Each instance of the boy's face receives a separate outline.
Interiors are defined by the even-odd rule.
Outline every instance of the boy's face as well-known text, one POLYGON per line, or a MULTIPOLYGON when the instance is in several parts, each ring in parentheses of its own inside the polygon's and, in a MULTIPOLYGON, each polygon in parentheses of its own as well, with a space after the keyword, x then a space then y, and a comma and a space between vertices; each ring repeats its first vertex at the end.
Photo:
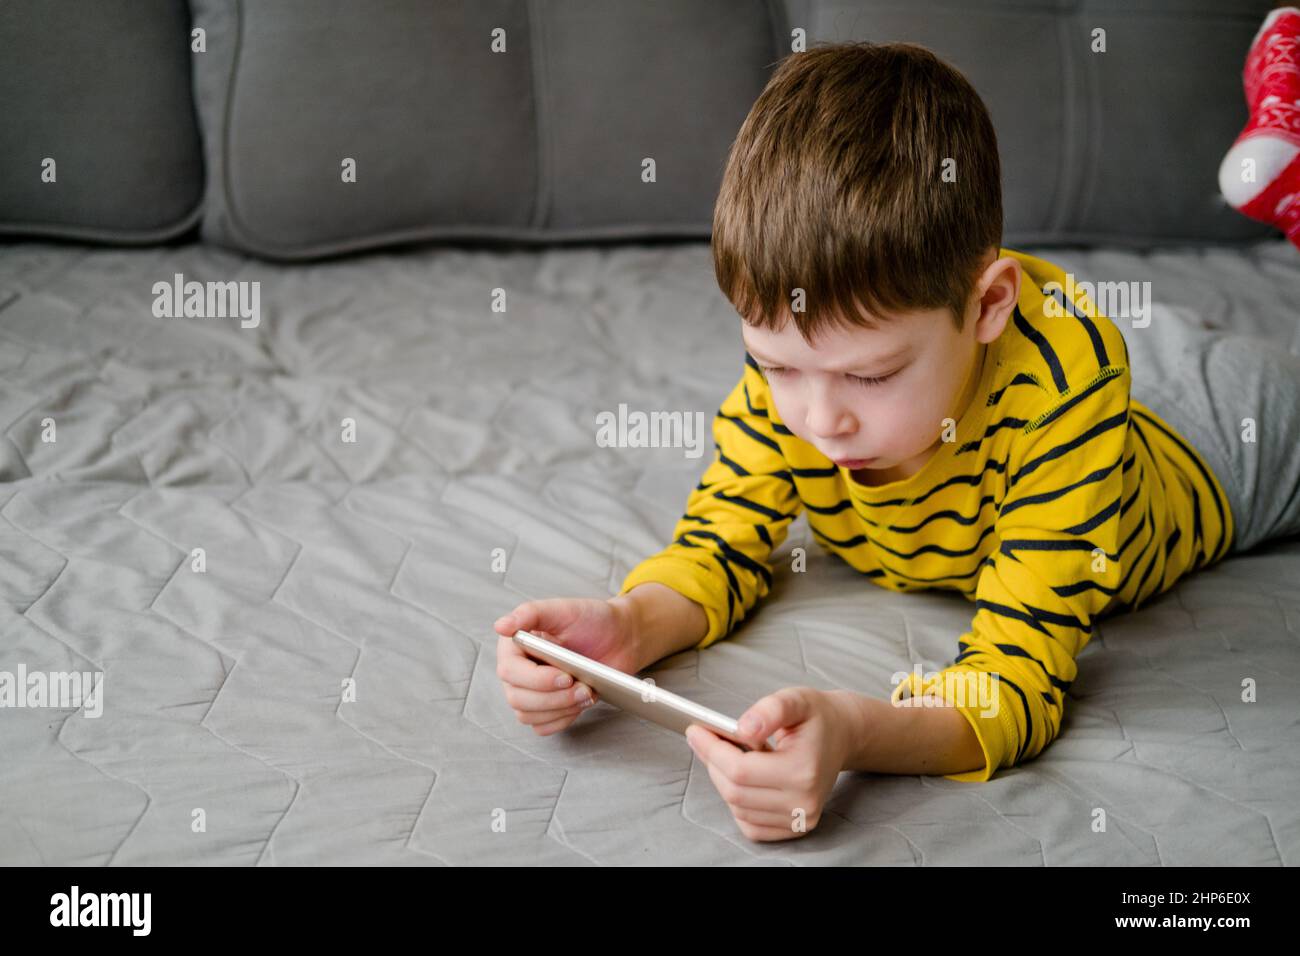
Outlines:
POLYGON ((835 329, 824 332, 814 348, 806 344, 793 323, 787 320, 779 333, 745 325, 741 338, 763 371, 782 422, 796 435, 837 463, 858 470, 883 472, 904 478, 938 446, 945 417, 958 418, 976 383, 984 346, 976 341, 974 325, 970 320, 959 334, 947 309, 908 313, 876 329, 835 329))

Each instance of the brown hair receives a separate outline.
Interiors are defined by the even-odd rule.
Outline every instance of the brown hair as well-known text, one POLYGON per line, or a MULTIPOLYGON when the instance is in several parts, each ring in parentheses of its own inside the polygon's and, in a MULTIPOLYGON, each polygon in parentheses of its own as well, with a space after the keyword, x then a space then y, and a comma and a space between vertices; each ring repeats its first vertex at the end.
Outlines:
POLYGON ((923 46, 909 43, 852 42, 817 45, 782 59, 745 119, 731 148, 714 212, 712 250, 718 285, 747 323, 775 330, 784 324, 794 288, 805 290, 805 310, 792 313, 800 333, 809 344, 821 327, 836 324, 876 328, 859 306, 886 320, 890 313, 949 307, 961 332, 965 309, 988 250, 1000 248, 1003 222, 1000 162, 995 131, 983 101, 962 74, 923 46), (944 159, 956 160, 956 182, 943 180, 944 159))

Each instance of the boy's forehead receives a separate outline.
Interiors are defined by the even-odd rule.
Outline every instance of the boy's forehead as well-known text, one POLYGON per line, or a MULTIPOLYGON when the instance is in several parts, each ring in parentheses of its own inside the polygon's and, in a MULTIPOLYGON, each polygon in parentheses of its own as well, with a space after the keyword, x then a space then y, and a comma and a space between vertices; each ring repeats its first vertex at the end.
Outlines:
POLYGON ((786 355, 814 355, 820 357, 833 357, 846 360, 871 361, 888 358, 911 348, 913 338, 905 323, 883 324, 877 329, 861 327, 833 327, 822 329, 812 343, 806 342, 793 322, 787 322, 779 332, 743 324, 742 337, 748 350, 770 358, 775 353, 786 355))

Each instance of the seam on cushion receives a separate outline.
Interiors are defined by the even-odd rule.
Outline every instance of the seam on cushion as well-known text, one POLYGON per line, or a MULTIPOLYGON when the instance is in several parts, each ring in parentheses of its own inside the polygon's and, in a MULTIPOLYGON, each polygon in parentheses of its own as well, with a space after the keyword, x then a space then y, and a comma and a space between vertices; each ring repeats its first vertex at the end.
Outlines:
POLYGON ((546 81, 545 44, 544 40, 545 20, 536 0, 529 0, 524 9, 528 24, 532 70, 532 97, 536 164, 533 209, 528 219, 529 229, 541 229, 549 219, 552 199, 551 168, 548 158, 551 154, 550 127, 543 104, 549 106, 551 99, 546 81))
POLYGON ((1058 61, 1063 63, 1065 68, 1057 75, 1062 76, 1061 97, 1062 130, 1060 144, 1061 169, 1055 183, 1051 207, 1053 212, 1046 229, 1052 234, 1059 235, 1066 230, 1073 209, 1077 168, 1074 155, 1076 144, 1074 125, 1077 120, 1072 90, 1076 84, 1078 66, 1068 37, 1078 23, 1076 11, 1070 11, 1056 18, 1056 37, 1058 61))
POLYGON ((165 225, 146 231, 120 232, 111 228, 31 222, 16 219, 0 221, 0 234, 7 238, 20 239, 24 236, 110 243, 123 246, 152 245, 183 236, 199 222, 204 212, 204 189, 200 188, 198 201, 183 216, 165 225))
POLYGON ((231 165, 229 148, 230 142, 231 116, 235 94, 235 87, 242 44, 243 24, 242 0, 233 0, 235 18, 234 37, 229 65, 229 76, 227 80, 225 102, 222 109, 220 154, 222 167, 221 178, 224 195, 224 204, 227 230, 247 249, 260 248, 260 243, 249 241, 249 235, 238 218, 235 210, 233 189, 230 180, 231 165))
POLYGON ((1073 217, 1070 226, 1077 228, 1090 213, 1097 193, 1097 185, 1102 148, 1103 120, 1101 103, 1102 95, 1099 83, 1098 56, 1092 54, 1084 60, 1085 67, 1080 70, 1080 80, 1088 87, 1082 111, 1087 127, 1084 139, 1088 150, 1088 159, 1079 174, 1080 183, 1077 191, 1073 217))
POLYGON ((793 25, 790 18, 788 9, 778 0, 766 0, 765 7, 772 36, 774 57, 778 63, 788 50, 789 35, 793 25))

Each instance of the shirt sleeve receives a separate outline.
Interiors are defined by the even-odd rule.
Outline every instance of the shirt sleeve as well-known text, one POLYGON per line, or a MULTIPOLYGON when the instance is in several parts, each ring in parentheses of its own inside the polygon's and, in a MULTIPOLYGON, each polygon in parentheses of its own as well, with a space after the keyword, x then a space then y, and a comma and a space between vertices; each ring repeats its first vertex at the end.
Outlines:
POLYGON ((1129 416, 1129 369, 1107 364, 1088 382, 1056 397, 1048 408, 1025 425, 1008 455, 1006 492, 995 521, 994 548, 984 561, 977 584, 976 610, 970 630, 961 637, 953 665, 935 675, 911 675, 897 686, 890 698, 936 695, 961 711, 973 728, 986 760, 982 769, 946 776, 957 781, 985 782, 1001 767, 1011 767, 1040 753, 1058 735, 1066 694, 1076 674, 1075 658, 1092 636, 1095 621, 1121 585, 1120 544, 1124 462, 1129 416))
POLYGON ((649 580, 665 584, 703 607, 708 621, 707 633, 695 648, 704 648, 726 636, 771 589, 773 572, 770 555, 785 540, 791 524, 803 509, 792 474, 777 441, 778 431, 788 434, 784 426, 773 421, 767 384, 747 351, 741 378, 721 404, 713 420, 714 456, 687 501, 685 511, 675 526, 673 543, 634 567, 622 583, 620 595, 649 580))

